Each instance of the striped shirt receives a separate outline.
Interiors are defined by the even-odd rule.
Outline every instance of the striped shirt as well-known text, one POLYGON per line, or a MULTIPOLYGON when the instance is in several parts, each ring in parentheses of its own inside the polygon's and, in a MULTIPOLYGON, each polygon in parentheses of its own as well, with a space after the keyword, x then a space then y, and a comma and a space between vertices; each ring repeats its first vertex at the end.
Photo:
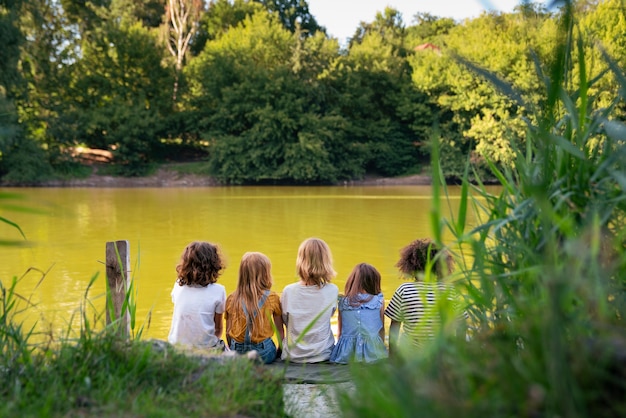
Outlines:
MULTIPOLYGON (((457 310, 457 298, 453 287, 442 283, 407 282, 398 287, 385 310, 385 316, 402 324, 402 331, 404 335, 409 337, 415 346, 420 346, 425 340, 433 338, 441 323, 441 317, 451 309, 457 310), (453 304, 445 303, 450 300, 453 304)), ((456 315, 449 315, 450 319, 456 315)))

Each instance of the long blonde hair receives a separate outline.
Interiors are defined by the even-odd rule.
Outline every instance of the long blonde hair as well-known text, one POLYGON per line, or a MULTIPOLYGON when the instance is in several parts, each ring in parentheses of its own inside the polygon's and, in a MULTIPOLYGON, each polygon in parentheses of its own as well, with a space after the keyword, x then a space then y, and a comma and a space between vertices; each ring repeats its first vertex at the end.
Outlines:
POLYGON ((296 271, 298 276, 304 281, 306 285, 316 285, 320 287, 330 282, 337 274, 333 267, 333 261, 331 252, 329 246, 322 240, 318 238, 309 238, 302 242, 299 248, 296 263, 296 271))
POLYGON ((233 294, 233 306, 235 310, 243 310, 243 306, 245 305, 249 322, 252 322, 254 328, 254 322, 262 323, 265 319, 259 312, 258 304, 265 291, 270 289, 272 285, 271 266, 271 261, 267 256, 259 252, 246 252, 242 257, 239 269, 237 287, 233 294), (256 314, 257 319, 252 321, 256 314))

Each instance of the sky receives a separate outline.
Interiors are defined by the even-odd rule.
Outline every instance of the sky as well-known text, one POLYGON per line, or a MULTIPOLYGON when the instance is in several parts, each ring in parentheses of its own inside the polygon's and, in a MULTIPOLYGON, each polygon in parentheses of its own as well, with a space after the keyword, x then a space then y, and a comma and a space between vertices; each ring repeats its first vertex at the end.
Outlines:
MULTIPOLYGON (((413 24, 413 16, 419 12, 426 12, 439 17, 449 17, 459 21, 464 19, 478 17, 485 10, 494 10, 504 12, 510 12, 521 0, 308 0, 309 10, 320 26, 326 27, 328 34, 337 38, 341 43, 345 43, 347 39, 352 36, 361 21, 370 22, 374 20, 377 12, 382 12, 388 6, 392 7, 402 13, 403 22, 407 26, 413 24)), ((546 5, 547 1, 535 1, 546 5)))

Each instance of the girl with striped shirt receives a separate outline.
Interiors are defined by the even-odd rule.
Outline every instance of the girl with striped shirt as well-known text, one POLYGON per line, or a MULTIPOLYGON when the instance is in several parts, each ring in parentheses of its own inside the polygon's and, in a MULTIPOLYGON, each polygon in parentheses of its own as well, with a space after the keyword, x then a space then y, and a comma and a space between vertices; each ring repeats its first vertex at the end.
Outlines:
POLYGON ((404 342, 420 347, 428 340, 434 337, 442 322, 442 315, 446 314, 447 308, 456 304, 455 292, 453 287, 440 280, 452 272, 452 258, 447 251, 439 249, 437 245, 430 239, 417 239, 402 249, 400 253, 400 259, 396 265, 403 274, 413 279, 413 281, 404 283, 398 287, 385 311, 385 316, 391 319, 389 334, 389 353, 391 357, 397 354, 398 346, 404 342), (449 300, 453 305, 446 304, 449 300))

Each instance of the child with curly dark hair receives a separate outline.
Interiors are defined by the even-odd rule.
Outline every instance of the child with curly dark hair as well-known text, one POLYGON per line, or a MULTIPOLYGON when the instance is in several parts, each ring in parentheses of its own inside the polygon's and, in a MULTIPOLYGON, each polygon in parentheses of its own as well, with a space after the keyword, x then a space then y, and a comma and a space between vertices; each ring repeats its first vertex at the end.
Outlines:
POLYGON ((452 273, 452 257, 446 250, 439 248, 435 242, 429 239, 418 239, 405 246, 400 252, 400 258, 396 265, 401 273, 414 281, 401 284, 395 292, 389 304, 385 310, 385 316, 391 319, 389 334, 389 355, 394 357, 402 340, 419 347, 423 345, 425 341, 433 337, 436 330, 442 322, 441 314, 445 311, 442 301, 451 301, 454 308, 457 304, 457 298, 453 287, 440 280, 452 273))
POLYGON ((224 343, 221 339, 223 327, 223 315, 225 306, 226 294, 224 286, 216 283, 225 266, 217 246, 207 242, 196 241, 187 245, 176 268, 177 274, 177 280, 171 293, 174 309, 168 340, 171 344, 178 344, 200 348, 224 348, 224 343))

